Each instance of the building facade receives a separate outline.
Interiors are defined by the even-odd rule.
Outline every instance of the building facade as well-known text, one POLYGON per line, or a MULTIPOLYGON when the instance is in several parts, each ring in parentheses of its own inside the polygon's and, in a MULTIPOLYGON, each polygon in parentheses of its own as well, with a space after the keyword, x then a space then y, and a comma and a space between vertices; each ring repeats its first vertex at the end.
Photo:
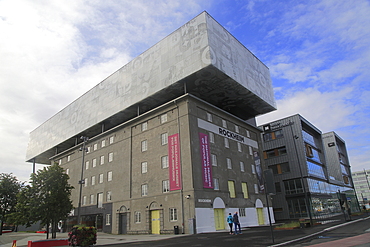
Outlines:
POLYGON ((27 162, 48 164, 56 162, 70 175, 70 183, 76 188, 71 195, 75 208, 67 223, 68 227, 76 224, 79 218, 82 223, 95 226, 102 231, 119 234, 134 233, 147 233, 158 234, 176 231, 190 233, 209 232, 226 228, 225 220, 228 213, 238 212, 243 227, 269 224, 269 209, 265 196, 263 175, 264 163, 262 159, 261 131, 256 125, 255 116, 269 112, 276 109, 268 68, 211 17, 203 12, 103 81, 32 132, 27 152, 27 162))
POLYGON ((265 162, 267 168, 273 170, 276 194, 273 197, 273 206, 275 215, 275 219, 284 220, 289 219, 308 218, 313 219, 330 217, 337 214, 343 213, 345 208, 349 208, 354 212, 358 211, 358 206, 352 182, 350 176, 350 168, 344 142, 333 132, 322 134, 321 131, 301 116, 299 114, 271 122, 260 127, 264 130, 263 137, 263 155, 265 162), (341 156, 338 156, 338 148, 340 151, 341 156), (335 154, 331 154, 334 150, 335 154))
POLYGON ((357 195, 358 200, 360 205, 365 206, 368 210, 370 207, 369 203, 370 199, 370 183, 369 178, 370 174, 370 170, 365 170, 361 171, 352 172, 352 176, 354 185, 357 195))

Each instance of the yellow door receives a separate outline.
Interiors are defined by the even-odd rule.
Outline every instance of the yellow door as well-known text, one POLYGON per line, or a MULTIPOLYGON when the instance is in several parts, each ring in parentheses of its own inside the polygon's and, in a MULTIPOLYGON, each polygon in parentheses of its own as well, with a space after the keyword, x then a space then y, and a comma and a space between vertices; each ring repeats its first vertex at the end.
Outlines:
POLYGON ((154 210, 152 211, 151 212, 151 231, 152 229, 151 233, 154 234, 160 234, 160 211, 158 210, 154 210))
POLYGON ((263 209, 261 208, 257 208, 258 222, 259 225, 264 225, 264 220, 263 209))
POLYGON ((226 220, 224 216, 224 209, 214 209, 214 214, 215 226, 216 230, 226 229, 225 228, 225 226, 224 221, 226 220))

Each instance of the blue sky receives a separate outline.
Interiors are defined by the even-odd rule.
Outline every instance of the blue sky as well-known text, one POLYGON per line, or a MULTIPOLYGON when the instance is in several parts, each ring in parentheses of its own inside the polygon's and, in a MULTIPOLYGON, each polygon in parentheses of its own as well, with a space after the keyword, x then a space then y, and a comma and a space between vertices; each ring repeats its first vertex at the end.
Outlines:
POLYGON ((205 10, 270 68, 278 110, 257 118, 259 124, 299 113, 323 132, 334 131, 346 141, 353 172, 370 168, 370 142, 369 138, 370 102, 370 2, 366 0, 347 1, 339 0, 280 1, 276 0, 197 0, 134 0, 98 0, 94 1, 70 0, 63 1, 53 0, 0 0, 0 94, 0 138, 0 172, 12 173, 25 182, 32 171, 31 164, 24 162, 29 133, 53 115, 128 62, 197 15, 205 10))

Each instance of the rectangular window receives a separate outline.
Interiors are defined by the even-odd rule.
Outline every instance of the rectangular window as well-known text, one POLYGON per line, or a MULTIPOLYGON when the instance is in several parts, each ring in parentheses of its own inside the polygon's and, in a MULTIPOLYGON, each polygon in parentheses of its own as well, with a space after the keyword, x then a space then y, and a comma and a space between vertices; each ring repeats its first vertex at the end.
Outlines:
POLYGON ((89 169, 89 161, 86 161, 85 164, 86 170, 89 169))
POLYGON ((92 161, 92 167, 96 167, 97 159, 95 157, 92 161))
POLYGON ((256 171, 255 166, 256 165, 252 164, 251 165, 252 174, 256 174, 256 171))
POLYGON ((87 203, 87 196, 83 196, 82 205, 86 205, 87 203))
POLYGON ((247 137, 250 138, 250 131, 248 130, 246 130, 247 137))
POLYGON ((141 195, 143 196, 147 196, 148 194, 148 184, 143 184, 141 187, 141 195))
POLYGON ((253 153, 253 150, 251 146, 249 146, 249 153, 252 157, 253 153))
POLYGON ((110 225, 111 223, 111 214, 106 214, 106 225, 110 225))
POLYGON ((97 207, 99 208, 103 208, 103 193, 98 193, 97 196, 97 201, 98 199, 97 203, 97 207))
POLYGON ((95 185, 95 176, 92 176, 91 179, 91 185, 95 185))
POLYGON ((226 148, 229 148, 229 139, 228 138, 224 138, 224 144, 226 148))
POLYGON ((248 191, 247 183, 246 182, 242 182, 242 187, 243 197, 245 198, 249 198, 248 191))
POLYGON ((256 184, 254 184, 254 188, 255 194, 259 194, 259 192, 258 185, 256 184))
POLYGON ((238 151, 241 152, 242 152, 242 146, 240 142, 237 142, 238 151))
POLYGON ((239 131, 239 126, 237 125, 235 125, 235 132, 238 133, 239 133, 240 129, 239 131))
POLYGON ((103 165, 105 160, 104 161, 104 156, 101 156, 100 159, 100 165, 103 165))
POLYGON ((168 133, 165 133, 161 134, 161 145, 166 145, 168 142, 168 133))
POLYGON ((98 144, 96 142, 93 146, 93 150, 96 151, 98 148, 98 144))
POLYGON ((105 147, 106 145, 106 140, 102 140, 101 143, 101 147, 105 147))
POLYGON ((141 124, 141 131, 146 131, 148 128, 148 122, 145 122, 141 124))
POLYGON ((103 183, 104 174, 99 174, 99 182, 100 184, 103 183))
POLYGON ((170 191, 170 189, 169 180, 165 180, 163 181, 162 182, 162 192, 165 193, 170 191))
POLYGON ((113 152, 112 152, 108 154, 108 162, 112 162, 113 160, 113 152))
POLYGON ((280 182, 275 182, 275 189, 276 193, 282 192, 281 191, 281 186, 280 182))
POLYGON ((147 162, 142 162, 141 165, 141 173, 147 173, 147 162))
POLYGON ((67 157, 67 162, 70 162, 71 156, 69 154, 67 157))
POLYGON ((244 163, 243 161, 240 161, 240 168, 241 172, 245 172, 245 168, 244 163))
POLYGON ((91 147, 89 147, 91 146, 87 147, 87 151, 85 152, 90 153, 91 151, 91 147))
POLYGON ((162 168, 168 168, 168 156, 166 155, 167 156, 162 156, 161 158, 161 162, 162 168))
POLYGON ((219 190, 219 179, 217 178, 213 178, 213 182, 214 190, 219 190))
POLYGON ((215 142, 214 139, 214 133, 213 132, 209 132, 209 139, 210 143, 214 143, 215 142))
POLYGON ((134 217, 135 223, 141 223, 141 212, 136 211, 134 214, 134 217))
POLYGON ((84 181, 84 187, 87 187, 88 185, 88 178, 85 178, 84 181))
POLYGON ((59 165, 63 164, 62 163, 62 159, 59 160, 59 165))
POLYGON ((268 167, 270 168, 268 169, 272 169, 274 175, 275 174, 281 174, 290 172, 290 169, 289 164, 287 161, 286 163, 272 165, 268 167))
POLYGON ((229 179, 228 184, 228 188, 230 196, 230 198, 234 198, 236 197, 235 188, 235 183, 234 181, 230 181, 229 179))
POLYGON ((114 140, 114 136, 111 136, 109 139, 109 144, 113 144, 114 140))
POLYGON ((147 151, 147 147, 148 149, 147 144, 147 140, 145 140, 141 142, 141 150, 142 152, 147 151))
POLYGON ((246 216, 245 209, 246 208, 239 208, 239 216, 241 217, 245 217, 246 216))
POLYGON ((167 122, 167 114, 163 114, 160 116, 160 121, 162 125, 164 123, 167 122))
POLYGON ((95 201, 94 194, 91 194, 90 197, 90 204, 95 204, 95 201))
POLYGON ((227 121, 223 119, 222 120, 222 124, 223 128, 227 128, 227 121))
POLYGON ((175 208, 170 208, 170 221, 177 221, 177 209, 175 208))
POLYGON ((71 169, 67 168, 66 170, 66 174, 69 175, 69 170, 71 169))
POLYGON ((108 171, 107 176, 107 181, 112 181, 112 171, 108 171))
POLYGON ((226 158, 227 163, 227 167, 228 169, 232 169, 232 165, 231 160, 230 158, 226 158))
POLYGON ((207 121, 212 122, 212 114, 208 112, 206 113, 207 115, 207 121))
POLYGON ((106 200, 107 202, 111 202, 112 200, 112 192, 111 191, 107 191, 106 194, 106 200))
POLYGON ((211 154, 211 158, 212 166, 217 166, 217 156, 215 154, 211 154))

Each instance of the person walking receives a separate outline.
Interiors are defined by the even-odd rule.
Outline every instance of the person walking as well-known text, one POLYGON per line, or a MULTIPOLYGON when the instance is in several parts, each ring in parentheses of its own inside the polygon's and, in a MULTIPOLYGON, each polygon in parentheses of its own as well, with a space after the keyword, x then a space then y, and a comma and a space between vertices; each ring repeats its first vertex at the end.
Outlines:
POLYGON ((238 212, 234 212, 236 213, 233 215, 234 231, 236 235, 238 234, 242 234, 241 232, 241 228, 238 215, 238 212), (239 227, 239 232, 238 230, 239 227))
POLYGON ((227 222, 229 225, 230 229, 230 233, 228 233, 232 235, 233 233, 233 229, 232 231, 233 225, 233 217, 231 213, 230 212, 227 218, 227 222))

